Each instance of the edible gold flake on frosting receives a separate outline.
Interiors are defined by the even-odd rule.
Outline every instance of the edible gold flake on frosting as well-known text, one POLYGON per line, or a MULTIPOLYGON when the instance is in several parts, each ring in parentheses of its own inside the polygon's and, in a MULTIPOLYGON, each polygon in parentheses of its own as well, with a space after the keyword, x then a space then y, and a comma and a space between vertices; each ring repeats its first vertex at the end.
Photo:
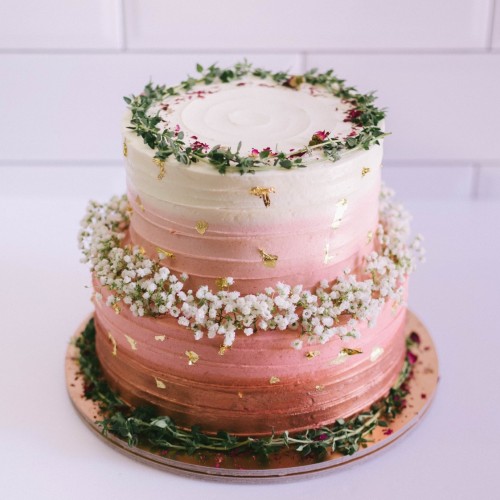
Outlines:
POLYGON ((125 139, 124 138, 123 145, 123 156, 126 157, 128 156, 128 149, 127 144, 125 139))
POLYGON ((266 267, 273 268, 275 267, 278 259, 278 255, 269 254, 265 251, 263 249, 259 248, 259 252, 261 256, 263 262, 266 267))
POLYGON ((239 398, 242 399, 243 397, 243 393, 241 392, 239 392, 237 393, 239 398))
POLYGON ((128 342, 130 345, 132 350, 137 350, 137 344, 136 340, 131 337, 130 336, 125 334, 125 337, 128 342))
POLYGON ((158 158, 153 158, 153 162, 158 166, 159 170, 159 172, 157 178, 158 180, 162 180, 165 176, 165 162, 161 160, 158 158))
POLYGON ((270 376, 269 383, 272 384, 276 384, 280 382, 280 379, 278 377, 274 376, 272 376, 271 378, 270 376))
POLYGON ((363 167, 361 173, 362 177, 366 176, 370 171, 370 168, 368 167, 363 167))
POLYGON ((166 388, 165 382, 160 379, 155 377, 156 384, 157 388, 163 389, 167 389, 166 388))
POLYGON ((342 198, 336 203, 336 207, 333 221, 332 222, 331 226, 333 229, 337 229, 340 225, 342 221, 344 215, 347 209, 347 205, 348 203, 346 198, 342 198))
POLYGON ((324 390, 324 385, 316 385, 315 389, 317 389, 315 390, 319 392, 323 390, 324 390))
POLYGON ((188 364, 190 365, 194 365, 199 359, 199 355, 193 351, 185 351, 185 354, 188 358, 188 364))
POLYGON ((141 255, 145 255, 146 253, 146 251, 144 247, 142 246, 140 246, 139 249, 139 251, 141 255))
POLYGON ((163 342, 165 340, 166 336, 164 335, 158 335, 154 337, 156 341, 160 341, 163 342))
POLYGON ((174 253, 171 252, 160 247, 156 247, 156 250, 161 261, 162 260, 166 258, 173 258, 175 257, 174 253))
POLYGON ((374 362, 383 354, 384 350, 382 347, 378 346, 377 346, 373 348, 371 353, 370 356, 370 361, 373 362, 374 362))
POLYGON ((108 332, 108 337, 110 340, 113 347, 112 351, 112 355, 115 356, 117 355, 117 343, 111 332, 108 332))
POLYGON ((275 188, 273 187, 263 187, 257 186, 250 189, 250 194, 260 197, 263 201, 265 207, 269 207, 271 203, 270 196, 268 196, 272 193, 275 193, 275 188))
POLYGON ((229 346, 222 344, 219 349, 218 354, 222 356, 223 355, 229 350, 231 346, 229 346))
POLYGON ((320 351, 316 350, 317 351, 308 351, 305 355, 307 359, 313 359, 315 357, 320 355, 320 351))
POLYGON ((369 230, 371 231, 368 231, 367 236, 367 244, 371 243, 371 242, 373 239, 373 231, 369 230))
POLYGON ((116 303, 112 305, 112 307, 114 311, 117 315, 120 314, 121 310, 120 306, 116 303))
POLYGON ((143 212, 145 209, 142 203, 142 201, 139 195, 137 195, 135 199, 136 202, 139 207, 143 212))
POLYGON ((204 235, 209 226, 207 222, 203 220, 200 220, 196 222, 196 226, 195 227, 198 233, 202 235, 204 235))
POLYGON ((363 351, 359 349, 351 348, 344 348, 340 351, 342 352, 349 356, 359 354, 361 354, 363 351))
POLYGON ((334 258, 334 256, 330 256, 329 253, 329 251, 330 247, 329 242, 327 242, 324 249, 324 258, 323 260, 324 264, 329 264, 334 258))
POLYGON ((218 289, 221 290, 227 290, 229 287, 230 286, 227 278, 225 277, 220 277, 215 280, 215 283, 218 289))
POLYGON ((391 308, 392 315, 395 315, 397 312, 399 308, 399 304, 396 302, 394 302, 391 308))

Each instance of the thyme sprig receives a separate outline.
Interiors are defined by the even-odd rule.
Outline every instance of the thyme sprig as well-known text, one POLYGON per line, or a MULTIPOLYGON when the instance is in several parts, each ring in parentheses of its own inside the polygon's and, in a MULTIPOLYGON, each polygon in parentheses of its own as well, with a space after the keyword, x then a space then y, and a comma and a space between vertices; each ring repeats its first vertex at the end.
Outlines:
POLYGON ((79 352, 80 369, 84 379, 84 395, 98 404, 103 418, 98 422, 104 434, 110 433, 127 441, 130 446, 145 445, 159 451, 176 451, 192 454, 198 451, 227 452, 248 452, 265 459, 272 453, 285 449, 294 450, 303 457, 310 456, 320 460, 326 457, 329 452, 351 455, 370 442, 368 435, 377 427, 387 427, 392 419, 403 410, 408 389, 405 383, 411 375, 412 365, 407 359, 395 385, 391 388, 388 396, 373 404, 370 409, 348 419, 339 419, 332 425, 307 430, 296 434, 284 433, 264 438, 237 437, 221 430, 215 435, 203 434, 201 426, 194 426, 189 430, 181 429, 167 416, 158 416, 152 408, 146 407, 132 408, 126 405, 115 392, 111 390, 104 377, 95 350, 95 326, 92 318, 76 341, 79 352))
POLYGON ((378 125, 385 115, 385 110, 375 107, 375 93, 361 94, 354 87, 346 86, 344 81, 335 76, 332 70, 320 74, 314 69, 302 75, 291 75, 286 72, 273 72, 259 68, 254 68, 246 60, 228 68, 221 68, 214 64, 205 69, 198 63, 196 77, 190 76, 176 86, 155 85, 148 83, 141 94, 124 98, 132 113, 130 129, 140 136, 149 147, 155 150, 155 158, 161 162, 172 156, 179 162, 186 165, 202 160, 209 161, 222 175, 231 169, 243 173, 253 173, 258 169, 273 167, 288 169, 307 166, 307 160, 315 149, 321 149, 328 160, 337 161, 345 151, 356 149, 368 149, 379 142, 386 134, 378 125), (161 131, 156 127, 161 121, 160 115, 150 116, 148 112, 151 106, 169 97, 176 96, 192 90, 198 84, 226 83, 242 79, 249 76, 271 81, 295 90, 304 82, 312 85, 324 87, 327 91, 351 105, 346 120, 361 128, 358 133, 343 140, 329 136, 313 146, 307 146, 291 152, 279 151, 273 154, 268 150, 247 156, 240 153, 241 141, 236 150, 220 145, 215 145, 208 151, 186 143, 183 132, 167 129, 161 131))

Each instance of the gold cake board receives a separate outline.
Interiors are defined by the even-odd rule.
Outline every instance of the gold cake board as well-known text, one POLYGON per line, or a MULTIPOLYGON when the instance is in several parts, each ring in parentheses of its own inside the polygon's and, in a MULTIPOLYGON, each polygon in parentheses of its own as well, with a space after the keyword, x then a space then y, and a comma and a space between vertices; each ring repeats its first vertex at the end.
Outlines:
MULTIPOLYGON (((320 474, 354 464, 384 450, 390 445, 402 437, 420 421, 427 411, 435 394, 439 377, 437 354, 431 337, 428 331, 414 313, 408 311, 405 335, 415 332, 420 336, 420 344, 411 350, 417 354, 418 358, 413 368, 413 374, 408 381, 409 394, 405 397, 407 404, 404 410, 390 422, 388 428, 378 427, 368 437, 367 446, 348 456, 330 452, 326 458, 319 462, 312 457, 302 457, 292 449, 270 454, 268 463, 261 463, 256 455, 248 454, 242 456, 225 453, 209 453, 200 451, 190 456, 184 453, 172 452, 157 452, 144 447, 132 447, 125 441, 111 434, 103 435, 100 426, 95 423, 100 419, 98 404, 85 398, 83 377, 79 372, 77 348, 72 341, 68 347, 65 360, 66 382, 70 398, 82 420, 102 439, 108 444, 133 459, 171 472, 187 476, 219 481, 227 481, 245 483, 280 481, 320 474)), ((78 337, 91 317, 84 321, 75 334, 73 340, 78 337)))

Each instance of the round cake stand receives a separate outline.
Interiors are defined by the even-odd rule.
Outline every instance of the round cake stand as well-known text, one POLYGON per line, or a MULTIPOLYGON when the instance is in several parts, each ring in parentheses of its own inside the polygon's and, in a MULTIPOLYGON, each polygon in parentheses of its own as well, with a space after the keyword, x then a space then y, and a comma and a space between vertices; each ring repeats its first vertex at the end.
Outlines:
MULTIPOLYGON (((386 427, 377 427, 368 437, 369 441, 366 447, 349 456, 331 453, 319 463, 312 457, 304 458, 291 449, 271 454, 267 463, 261 463, 255 455, 233 456, 229 453, 212 453, 198 452, 191 456, 184 453, 170 452, 157 452, 144 447, 131 447, 123 440, 109 433, 103 436, 100 426, 96 423, 100 418, 97 403, 84 398, 84 382, 79 370, 77 348, 72 341, 68 347, 65 361, 66 381, 70 398, 79 415, 94 433, 115 449, 138 461, 175 473, 187 476, 219 481, 227 481, 244 483, 294 480, 301 477, 320 474, 353 464, 381 452, 404 435, 422 420, 433 399, 439 378, 437 354, 429 332, 415 314, 408 311, 405 335, 416 332, 420 338, 420 344, 411 350, 417 354, 417 360, 413 368, 413 373, 408 381, 409 393, 406 397, 407 407, 386 427)), ((90 318, 87 318, 76 332, 74 339, 79 336, 90 318)))

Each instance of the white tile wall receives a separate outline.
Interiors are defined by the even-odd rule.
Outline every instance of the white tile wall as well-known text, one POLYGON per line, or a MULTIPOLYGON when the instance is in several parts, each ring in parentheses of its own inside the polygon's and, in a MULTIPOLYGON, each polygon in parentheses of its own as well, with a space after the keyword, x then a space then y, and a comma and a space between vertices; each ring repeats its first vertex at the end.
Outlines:
MULTIPOLYGON (((194 72, 196 61, 206 65, 216 61, 224 65, 234 64, 240 57, 231 54, 179 55, 158 54, 154 55, 122 54, 75 55, 66 54, 48 55, 0 55, 0 66, 6 71, 0 82, 0 135, 2 142, 0 149, 0 162, 5 163, 28 161, 62 162, 75 161, 112 161, 121 159, 121 140, 120 123, 125 107, 122 96, 140 92, 148 80, 165 83, 174 83, 184 78, 188 72, 194 72)), ((260 65, 277 69, 299 70, 300 58, 293 55, 245 54, 248 58, 260 65)))
POLYGON ((493 8, 492 35, 492 45, 494 49, 500 49, 500 0, 495 0, 493 8))
POLYGON ((384 165, 382 173, 383 180, 387 185, 395 190, 399 199, 418 199, 435 200, 444 198, 449 199, 466 199, 471 197, 472 186, 474 185, 475 167, 471 165, 419 165, 415 166, 403 165, 384 165))
POLYGON ((350 82, 356 82, 363 91, 378 89, 379 102, 388 108, 387 129, 394 134, 386 140, 386 158, 390 160, 400 159, 421 160, 479 161, 500 157, 500 142, 496 116, 500 116, 500 100, 498 96, 500 85, 500 54, 386 54, 378 55, 312 54, 307 57, 307 67, 333 68, 350 82))
POLYGON ((387 126, 394 134, 386 140, 385 178, 408 198, 462 198, 467 196, 500 198, 500 147, 498 119, 500 112, 500 0, 416 0, 405 2, 394 0, 318 0, 307 5, 297 0, 253 0, 249 2, 224 0, 175 2, 171 0, 0 0, 0 165, 88 165, 100 168, 121 163, 120 119, 124 109, 122 95, 138 92, 149 79, 172 84, 194 70, 195 62, 229 64, 245 56, 258 65, 301 73, 306 67, 335 68, 337 73, 363 90, 378 89, 379 102, 389 108, 387 126))
POLYGON ((0 49, 34 49, 38 50, 49 49, 65 50, 70 49, 118 49, 121 45, 121 0, 0 0, 0 49))
MULTIPOLYGON (((481 199, 500 198, 500 163, 493 166, 481 166, 479 173, 479 177, 477 187, 477 198, 481 199)), ((498 215, 497 213, 495 219, 498 225, 498 215)))
POLYGON ((243 50, 262 49, 305 50, 354 49, 358 50, 397 49, 431 49, 484 48, 487 42, 489 23, 489 0, 420 0, 409 3, 398 0, 372 0, 368 2, 357 0, 316 0, 308 4, 291 0, 257 0, 236 2, 232 0, 196 0, 181 2, 177 0, 125 0, 128 47, 136 49, 200 50, 243 50))

